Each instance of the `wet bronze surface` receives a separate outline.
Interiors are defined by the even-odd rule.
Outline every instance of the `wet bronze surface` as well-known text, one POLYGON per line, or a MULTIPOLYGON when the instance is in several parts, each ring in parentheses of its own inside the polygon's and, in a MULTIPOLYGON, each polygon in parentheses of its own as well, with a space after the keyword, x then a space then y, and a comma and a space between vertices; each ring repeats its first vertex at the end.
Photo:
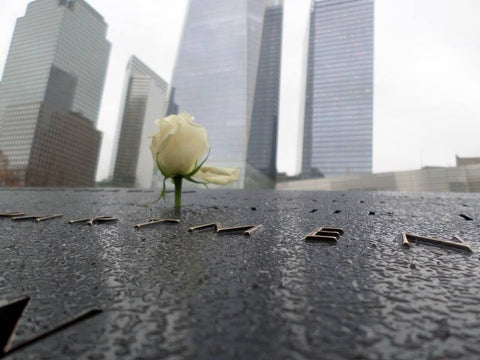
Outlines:
POLYGON ((6 359, 278 359, 480 359, 478 343, 480 336, 480 222, 480 194, 422 194, 347 192, 298 192, 203 190, 184 194, 180 223, 135 229, 134 225, 149 219, 176 219, 172 196, 147 209, 143 204, 154 201, 158 194, 150 192, 103 189, 47 190, 10 190, 0 189, 0 213, 23 210, 26 214, 63 214, 63 218, 45 222, 0 220, 0 305, 28 296, 32 299, 23 315, 11 349, 91 309, 103 309, 102 313, 57 332, 9 355, 6 359), (247 224, 264 224, 249 237, 237 234, 219 236, 212 229, 188 232, 189 228, 212 222, 227 226, 247 224), (471 245, 472 253, 412 240, 406 249, 398 239, 401 233, 451 241, 471 245), (304 241, 304 236, 323 227, 321 231, 341 234, 333 245, 304 241), (87 219, 96 214, 118 218, 95 226, 69 225, 68 219, 87 219), (473 220, 466 220, 457 214, 467 213, 473 220))
POLYGON ((93 309, 85 311, 77 315, 60 325, 59 325, 20 343, 15 345, 14 347, 10 347, 17 330, 21 323, 24 312, 30 301, 29 296, 0 306, 0 358, 7 357, 12 357, 12 354, 20 351, 29 346, 54 334, 64 330, 71 326, 73 326, 80 322, 88 319, 101 313, 103 311, 99 309, 93 309))

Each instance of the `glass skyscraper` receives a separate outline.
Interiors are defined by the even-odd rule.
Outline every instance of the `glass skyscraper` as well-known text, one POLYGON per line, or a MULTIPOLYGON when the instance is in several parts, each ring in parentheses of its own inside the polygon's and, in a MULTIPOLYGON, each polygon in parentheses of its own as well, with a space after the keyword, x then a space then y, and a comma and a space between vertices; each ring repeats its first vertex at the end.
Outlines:
POLYGON ((267 3, 265 11, 255 91, 249 134, 247 154, 246 186, 256 187, 265 182, 257 176, 259 171, 261 175, 267 176, 273 183, 276 177, 276 163, 278 119, 280 84, 282 37, 283 5, 281 1, 267 3))
POLYGON ((149 148, 151 141, 149 137, 158 132, 158 127, 155 123, 155 119, 165 116, 167 88, 167 83, 137 58, 132 56, 127 66, 122 105, 122 109, 112 164, 112 183, 119 186, 151 188, 154 180, 153 176, 156 168, 149 148))
MULTIPOLYGON (((241 171, 241 177, 235 186, 244 187, 247 164, 247 154, 254 104, 259 92, 257 77, 264 28, 265 0, 191 0, 172 82, 169 112, 188 111, 194 116, 196 121, 208 129, 211 151, 208 163, 217 165, 238 167, 241 171)), ((270 122, 277 117, 269 112, 270 117, 265 121, 270 122)), ((276 34, 280 40, 281 31, 276 34)), ((272 141, 270 136, 264 141, 272 141)), ((279 73, 273 75, 279 77, 279 73)))
POLYGON ((0 87, 0 119, 6 106, 12 104, 25 103, 43 101, 51 66, 53 65, 74 76, 78 80, 71 110, 82 114, 93 122, 97 122, 110 50, 110 44, 106 39, 107 25, 102 16, 83 0, 37 0, 28 4, 25 16, 18 19, 11 43, 0 87))
POLYGON ((95 128, 100 106, 110 50, 110 44, 106 39, 107 25, 102 16, 83 0, 37 0, 29 3, 25 15, 17 20, 0 87, 0 149, 2 156, 8 160, 10 168, 17 175, 19 184, 34 185, 69 185, 69 177, 64 175, 65 169, 61 169, 69 160, 73 163, 83 164, 83 156, 91 160, 79 167, 89 173, 85 185, 93 185, 101 136, 95 128), (86 136, 92 141, 64 142, 70 135, 67 131, 75 131, 78 137, 86 136), (53 149, 64 154, 62 158, 46 158, 49 152, 44 149, 53 149), (85 143, 97 152, 93 155, 85 155, 85 143))
POLYGON ((359 173, 370 173, 372 168, 373 108, 373 62, 374 40, 374 0, 324 0, 313 2, 311 9, 305 114, 302 177, 324 176, 328 177, 359 173))

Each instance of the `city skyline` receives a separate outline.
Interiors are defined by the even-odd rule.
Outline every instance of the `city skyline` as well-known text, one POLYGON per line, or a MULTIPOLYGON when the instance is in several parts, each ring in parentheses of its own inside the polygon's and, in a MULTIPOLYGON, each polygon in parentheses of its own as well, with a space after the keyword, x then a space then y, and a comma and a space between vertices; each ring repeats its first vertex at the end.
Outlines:
MULTIPOLYGON (((410 0, 399 2, 387 0, 375 4, 375 73, 374 172, 418 168, 424 165, 452 165, 455 153, 464 156, 476 156, 480 151, 474 136, 480 131, 478 121, 480 111, 476 95, 480 89, 480 73, 477 65, 480 59, 478 40, 480 29, 476 17, 480 10, 478 2, 465 0, 455 2, 426 0, 420 3, 410 0)), ((108 0, 89 0, 90 4, 104 16, 109 24, 108 38, 114 45, 99 123, 100 130, 105 131, 104 146, 102 152, 103 162, 98 175, 106 176, 119 109, 123 74, 128 57, 135 52, 168 82, 176 55, 176 46, 183 22, 186 1, 169 2, 144 0, 142 8, 119 3, 112 7, 108 0), (158 21, 159 13, 170 15, 158 21)), ((278 170, 294 172, 297 146, 298 97, 301 93, 296 70, 302 63, 300 59, 305 20, 310 6, 309 1, 287 1, 285 2, 284 33, 282 56, 282 85, 279 138, 278 170)), ((15 20, 24 14, 28 0, 2 0, 2 12, 0 16, 0 68, 3 68, 15 20)))

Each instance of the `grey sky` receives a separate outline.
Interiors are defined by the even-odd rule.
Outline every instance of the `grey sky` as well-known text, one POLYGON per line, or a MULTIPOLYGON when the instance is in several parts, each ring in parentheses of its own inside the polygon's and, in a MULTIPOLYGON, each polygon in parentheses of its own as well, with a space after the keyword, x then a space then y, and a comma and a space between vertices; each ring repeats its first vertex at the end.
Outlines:
POLYGON ((417 168, 422 165, 453 165, 455 153, 461 156, 480 156, 480 38, 480 2, 476 0, 376 0, 375 61, 374 152, 374 171, 417 168))
MULTIPOLYGON (((480 0, 376 0, 375 27, 374 165, 375 172, 418 168, 422 165, 454 165, 454 154, 462 156, 480 156, 480 20, 480 0)), ((87 0, 105 19, 109 26, 107 38, 113 43, 98 128, 104 132, 103 143, 97 178, 104 178, 108 173, 127 59, 133 54, 137 56, 167 81, 170 82, 186 8, 187 0, 139 0, 135 1, 87 0)), ((297 154, 299 121, 303 108, 301 100, 302 85, 303 47, 306 34, 310 0, 285 0, 281 103, 280 116, 278 170, 295 173, 298 163, 297 154)), ((23 15, 30 0, 0 0, 0 68, 2 73, 16 18, 23 15)))

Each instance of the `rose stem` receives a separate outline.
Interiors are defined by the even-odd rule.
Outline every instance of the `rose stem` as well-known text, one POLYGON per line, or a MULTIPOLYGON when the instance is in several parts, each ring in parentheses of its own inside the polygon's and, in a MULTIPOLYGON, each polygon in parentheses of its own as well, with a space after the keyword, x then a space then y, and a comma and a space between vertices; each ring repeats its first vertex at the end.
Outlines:
POLYGON ((176 176, 172 179, 174 179, 175 189, 175 209, 178 210, 180 209, 181 205, 182 180, 183 180, 182 176, 176 176))

